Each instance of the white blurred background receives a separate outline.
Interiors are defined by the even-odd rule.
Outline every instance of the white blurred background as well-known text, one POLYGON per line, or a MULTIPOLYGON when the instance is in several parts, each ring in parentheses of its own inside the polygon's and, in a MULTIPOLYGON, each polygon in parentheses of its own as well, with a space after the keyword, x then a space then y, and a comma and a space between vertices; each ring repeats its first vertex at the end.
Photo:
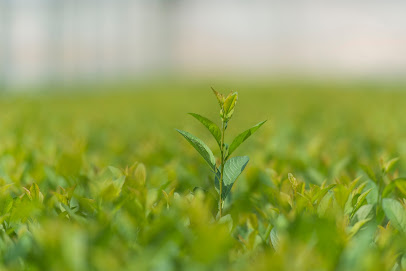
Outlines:
POLYGON ((172 75, 194 77, 227 76, 243 76, 275 77, 282 76, 374 78, 401 78, 406 76, 406 1, 389 0, 385 1, 309 1, 210 0, 0 0, 0 81, 2 86, 42 84, 50 81, 67 82, 82 80, 118 80, 122 78, 136 79, 151 76, 172 75))

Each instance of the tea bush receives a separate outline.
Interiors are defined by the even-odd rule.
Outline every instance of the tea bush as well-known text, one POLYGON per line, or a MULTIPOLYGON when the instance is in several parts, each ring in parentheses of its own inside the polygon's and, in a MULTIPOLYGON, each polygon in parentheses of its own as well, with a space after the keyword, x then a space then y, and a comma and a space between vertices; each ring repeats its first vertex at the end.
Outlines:
POLYGON ((139 85, 140 91, 93 92, 84 94, 78 92, 34 95, 2 94, 0 104, 0 264, 2 270, 406 270, 406 171, 406 116, 404 112, 406 93, 394 90, 384 91, 387 86, 363 84, 344 85, 314 84, 307 86, 271 83, 258 85, 241 84, 238 88, 240 99, 227 135, 237 135, 254 120, 268 119, 267 124, 233 153, 250 155, 250 162, 224 201, 222 219, 216 219, 218 211, 218 195, 214 185, 215 179, 204 163, 173 129, 177 127, 199 134, 212 150, 218 144, 202 126, 183 116, 187 112, 199 112, 211 119, 218 117, 216 102, 203 84, 139 85))

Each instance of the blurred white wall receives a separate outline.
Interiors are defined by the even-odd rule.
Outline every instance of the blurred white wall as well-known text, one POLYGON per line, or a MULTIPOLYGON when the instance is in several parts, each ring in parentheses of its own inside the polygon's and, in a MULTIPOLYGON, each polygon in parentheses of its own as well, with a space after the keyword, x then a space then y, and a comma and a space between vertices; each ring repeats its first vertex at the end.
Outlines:
POLYGON ((401 77, 406 75, 406 1, 389 0, 385 1, 300 1, 182 0, 0 0, 0 81, 7 85, 40 83, 52 80, 59 81, 129 78, 170 73, 199 76, 239 74, 269 76, 288 74, 318 76, 382 76, 401 77))

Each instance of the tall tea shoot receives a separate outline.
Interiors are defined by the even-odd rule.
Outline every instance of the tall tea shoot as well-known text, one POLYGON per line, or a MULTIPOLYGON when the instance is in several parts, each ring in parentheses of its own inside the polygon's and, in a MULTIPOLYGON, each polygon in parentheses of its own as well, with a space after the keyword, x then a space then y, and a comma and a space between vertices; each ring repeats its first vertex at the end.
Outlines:
POLYGON ((207 145, 201 140, 195 136, 185 131, 177 130, 199 153, 208 164, 213 171, 215 183, 214 182, 215 187, 219 194, 219 199, 218 206, 220 219, 222 216, 224 202, 230 192, 233 185, 238 177, 245 168, 249 160, 249 156, 237 156, 230 159, 230 155, 249 137, 263 125, 267 121, 263 121, 259 123, 235 137, 231 144, 229 145, 225 143, 225 134, 229 122, 233 115, 238 98, 238 92, 230 92, 226 97, 212 88, 213 92, 217 98, 220 108, 221 130, 219 126, 207 118, 195 113, 188 113, 205 126, 214 137, 219 147, 220 155, 220 164, 217 165, 213 153, 207 145))

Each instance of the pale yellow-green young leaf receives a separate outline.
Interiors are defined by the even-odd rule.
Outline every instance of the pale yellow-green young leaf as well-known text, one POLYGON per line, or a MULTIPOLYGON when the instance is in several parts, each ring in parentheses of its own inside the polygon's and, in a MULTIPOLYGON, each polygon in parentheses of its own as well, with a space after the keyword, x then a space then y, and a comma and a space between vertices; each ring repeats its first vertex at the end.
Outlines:
POLYGON ((38 185, 35 183, 33 183, 30 188, 29 190, 32 198, 36 200, 39 199, 40 195, 40 191, 38 185))
POLYGON ((134 176, 136 181, 141 185, 144 186, 146 181, 146 169, 144 164, 143 163, 139 163, 136 168, 134 172, 134 176))
POLYGON ((288 173, 288 178, 294 191, 296 191, 297 186, 298 184, 296 178, 292 175, 294 174, 288 173))
POLYGON ((223 105, 225 101, 224 95, 218 92, 212 87, 211 88, 212 90, 214 94, 215 94, 221 108, 223 108, 223 105))
POLYGON ((236 103, 238 99, 238 93, 236 92, 231 92, 227 97, 224 102, 224 104, 222 110, 222 117, 224 121, 228 121, 232 117, 236 103))
POLYGON ((399 160, 398 156, 397 158, 394 158, 390 160, 384 164, 382 169, 384 173, 388 173, 394 166, 399 160))
POLYGON ((370 188, 359 196, 355 205, 350 216, 351 219, 354 215, 362 205, 367 196, 373 189, 374 188, 370 188))
MULTIPOLYGON (((26 196, 27 194, 27 197, 31 200, 32 200, 32 196, 30 190, 26 189, 28 188, 22 187, 25 193, 26 196)), ((21 197, 22 197, 25 195, 23 194, 21 197)))

